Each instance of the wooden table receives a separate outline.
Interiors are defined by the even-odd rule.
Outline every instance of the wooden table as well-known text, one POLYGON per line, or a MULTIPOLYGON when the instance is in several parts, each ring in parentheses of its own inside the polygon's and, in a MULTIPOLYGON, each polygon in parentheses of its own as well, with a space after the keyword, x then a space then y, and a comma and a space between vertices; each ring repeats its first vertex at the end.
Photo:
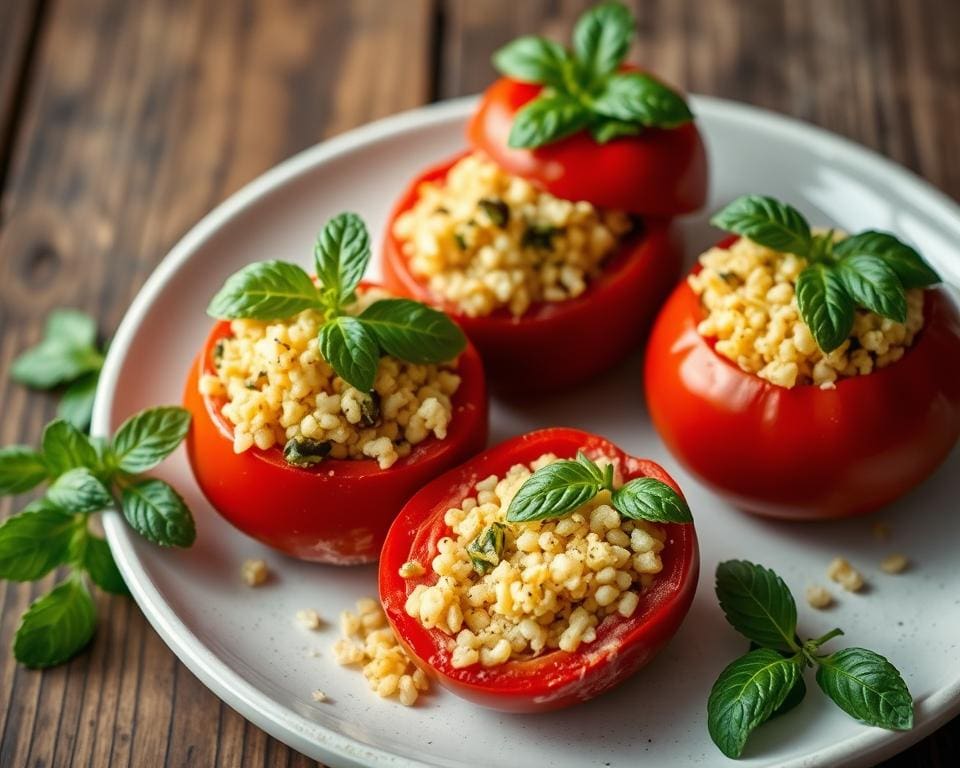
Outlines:
MULTIPOLYGON (((6 376, 12 357, 38 340, 47 311, 60 305, 78 306, 96 315, 105 334, 113 331, 148 273, 196 220, 239 187, 290 154, 351 127, 427 102, 479 91, 491 78, 490 53, 521 32, 538 31, 564 39, 584 2, 486 0, 0 0, 0 403, 0 444, 35 442, 54 409, 53 399, 13 385, 6 376)), ((637 3, 640 35, 634 58, 691 91, 746 101, 816 123, 867 145, 916 171, 955 199, 960 197, 960 4, 954 0, 646 0, 637 3)), ((10 649, 18 617, 36 595, 50 587, 45 584, 3 584, 0 646, 0 766, 307 765, 311 763, 242 719, 208 692, 162 643, 131 600, 99 596, 100 628, 91 648, 67 665, 40 674, 15 666, 10 649)), ((888 766, 953 766, 960 751, 960 719, 894 760, 888 766)), ((10 501, 2 502, 0 516, 11 513, 10 501)))

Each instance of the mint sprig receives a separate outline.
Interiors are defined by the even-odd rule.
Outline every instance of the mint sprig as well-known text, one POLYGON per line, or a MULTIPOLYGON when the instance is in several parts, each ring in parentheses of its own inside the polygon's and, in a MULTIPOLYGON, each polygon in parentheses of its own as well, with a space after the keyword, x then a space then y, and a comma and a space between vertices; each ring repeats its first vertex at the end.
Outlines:
POLYGON ((112 440, 92 440, 74 426, 58 418, 44 429, 39 451, 21 445, 0 449, 0 495, 20 494, 47 482, 46 494, 0 524, 0 580, 36 581, 62 565, 69 569, 66 577, 49 593, 34 602, 23 617, 13 643, 16 659, 29 667, 45 667, 61 663, 80 651, 89 641, 95 629, 96 617, 86 578, 109 593, 126 594, 126 588, 106 542, 90 529, 90 516, 110 506, 118 506, 132 527, 147 539, 162 546, 190 546, 195 538, 193 518, 183 499, 165 482, 138 474, 155 466, 182 442, 189 426, 190 415, 180 407, 146 409, 124 422, 112 440))
POLYGON ((635 19, 621 2, 603 2, 584 13, 574 26, 572 51, 543 37, 529 36, 520 37, 497 51, 493 57, 493 64, 502 74, 520 81, 544 85, 544 91, 517 112, 508 139, 509 147, 534 148, 554 142, 585 129, 589 130, 595 141, 602 144, 619 137, 635 135, 648 128, 674 128, 694 119, 686 103, 679 94, 645 73, 620 71, 635 33, 635 19))
POLYGON ((634 479, 615 490, 613 486, 613 467, 609 464, 603 468, 579 451, 575 460, 561 460, 538 469, 524 482, 511 501, 506 514, 507 522, 525 522, 559 518, 571 514, 595 497, 602 490, 611 491, 611 504, 624 517, 658 523, 692 523, 692 515, 684 499, 670 487, 658 479, 647 477, 634 479))
POLYGON ((899 672, 888 660, 872 651, 860 648, 847 648, 831 654, 819 653, 820 646, 844 632, 835 629, 819 638, 801 641, 796 633, 796 605, 790 590, 779 576, 771 570, 747 561, 727 561, 717 565, 716 592, 722 608, 732 626, 752 641, 752 650, 723 669, 709 695, 707 707, 709 733, 714 742, 727 757, 739 758, 752 731, 776 715, 782 714, 798 704, 806 690, 802 675, 806 667, 817 667, 816 678, 821 690, 845 712, 866 724, 890 729, 907 730, 913 726, 913 700, 899 672))
POLYGON ((905 289, 926 287, 940 282, 940 277, 916 250, 889 233, 865 230, 834 243, 832 231, 822 235, 813 235, 806 218, 794 208, 771 197, 748 195, 736 199, 710 220, 717 227, 752 240, 760 245, 804 258, 809 263, 797 278, 796 295, 800 314, 823 352, 828 353, 842 345, 852 331, 857 306, 897 322, 905 322, 907 313, 905 289))
POLYGON ((415 301, 404 299, 385 299, 373 302, 357 317, 347 311, 356 300, 356 290, 371 257, 368 231, 362 220, 353 213, 342 213, 327 222, 318 238, 314 251, 316 282, 298 265, 277 261, 260 262, 249 265, 230 277, 208 306, 207 314, 219 319, 283 320, 309 309, 317 310, 324 318, 318 337, 320 352, 339 377, 362 392, 372 390, 381 355, 388 354, 411 363, 440 363, 455 359, 466 347, 466 339, 460 328, 443 313, 415 301))

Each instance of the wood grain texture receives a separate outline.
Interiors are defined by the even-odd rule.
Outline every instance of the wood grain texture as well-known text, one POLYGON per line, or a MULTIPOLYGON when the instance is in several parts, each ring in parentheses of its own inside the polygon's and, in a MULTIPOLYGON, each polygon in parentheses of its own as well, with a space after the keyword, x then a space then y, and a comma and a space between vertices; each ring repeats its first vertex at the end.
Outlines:
MULTIPOLYGON (((0 400, 4 405, 0 443, 34 442, 53 409, 52 400, 10 384, 6 375, 15 353, 38 340, 46 312, 58 305, 78 306, 96 315, 104 332, 112 332, 139 286, 170 246, 213 205, 277 161, 331 134, 426 101, 480 91, 494 75, 488 61, 492 50, 518 34, 534 31, 565 38, 586 2, 562 0, 137 0, 0 0, 0 400)), ((632 58, 688 90, 746 101, 808 120, 868 145, 918 172, 954 198, 960 198, 960 46, 960 3, 951 0, 645 0, 635 3, 640 32, 632 58)), ((213 696, 172 656, 130 600, 98 597, 101 626, 91 648, 64 667, 37 674, 15 666, 9 649, 19 616, 33 598, 50 588, 50 579, 39 585, 4 584, 0 589, 0 766, 198 765, 236 766, 315 765, 249 724, 213 696)), ((890 762, 890 766, 953 766, 960 751, 960 720, 890 762)), ((5 499, 0 516, 13 509, 5 499)))

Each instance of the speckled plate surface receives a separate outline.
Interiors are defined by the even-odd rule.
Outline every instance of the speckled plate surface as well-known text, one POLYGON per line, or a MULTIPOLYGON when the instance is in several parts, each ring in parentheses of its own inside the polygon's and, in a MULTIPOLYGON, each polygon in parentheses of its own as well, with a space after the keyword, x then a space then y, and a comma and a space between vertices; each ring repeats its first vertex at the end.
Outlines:
MULTIPOLYGON (((341 568, 294 563, 233 531, 208 505, 195 485, 182 449, 159 472, 182 491, 197 517, 198 541, 190 551, 162 551, 133 536, 116 513, 104 521, 109 541, 133 595, 156 630, 194 673, 233 708, 289 745, 333 766, 606 766, 723 764, 725 760, 708 739, 705 723, 705 698, 716 675, 746 645, 721 618, 711 586, 717 561, 744 556, 777 568, 797 594, 840 552, 864 570, 871 587, 862 595, 845 595, 831 612, 817 613, 800 604, 800 623, 811 637, 841 624, 849 643, 869 646, 897 662, 917 700, 917 727, 905 734, 858 726, 813 690, 796 710, 761 729, 749 743, 742 766, 867 765, 905 748, 960 711, 960 571, 957 562, 960 450, 927 483, 878 516, 893 527, 892 539, 881 544, 870 533, 871 519, 808 525, 767 522, 742 515, 708 493, 676 466, 649 425, 642 398, 637 355, 586 392, 572 392, 523 407, 492 403, 492 441, 542 426, 571 425, 603 434, 630 452, 662 462, 683 486, 696 516, 703 557, 703 574, 695 603, 677 637, 653 663, 623 686, 591 703, 550 715, 507 716, 477 708, 438 690, 410 709, 372 697, 359 673, 338 667, 330 657, 338 612, 376 589, 373 567, 341 568), (240 564, 247 557, 264 557, 276 576, 270 584, 252 591, 239 579, 240 564), (908 553, 916 566, 897 578, 881 573, 876 564, 892 549, 908 553), (292 620, 297 609, 315 607, 330 623, 317 633, 302 629, 292 620), (330 701, 313 704, 311 690, 325 690, 330 701)), ((94 433, 111 431, 131 412, 149 405, 179 402, 186 370, 210 327, 203 308, 227 275, 250 261, 280 258, 308 264, 315 235, 326 218, 347 208, 364 214, 378 243, 388 207, 414 172, 462 147, 462 130, 473 101, 461 100, 408 113, 351 132, 296 156, 252 183, 207 216, 173 249, 136 298, 120 327, 104 368, 94 416, 94 433)), ((794 202, 818 224, 891 229, 916 244, 944 275, 957 285, 960 208, 914 176, 860 147, 806 125, 756 109, 700 97, 692 102, 708 142, 713 176, 710 210, 745 192, 765 192, 794 202)), ((714 238, 703 216, 685 222, 690 259, 714 238)))

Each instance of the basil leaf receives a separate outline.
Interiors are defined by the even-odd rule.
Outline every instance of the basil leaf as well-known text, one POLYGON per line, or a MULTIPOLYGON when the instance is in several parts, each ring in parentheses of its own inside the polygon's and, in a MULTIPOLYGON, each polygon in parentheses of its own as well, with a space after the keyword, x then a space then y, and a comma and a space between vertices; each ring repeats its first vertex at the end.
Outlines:
POLYGON ((268 321, 288 318, 318 305, 319 294, 308 274, 299 266, 280 261, 264 261, 251 264, 230 276, 208 306, 206 314, 219 319, 252 319, 268 321))
POLYGON ((564 69, 567 65, 568 55, 562 46, 550 40, 536 36, 524 36, 514 40, 494 53, 492 61, 495 68, 504 75, 522 82, 542 84, 564 89, 564 69))
POLYGON ((508 139, 508 145, 513 148, 533 148, 557 141, 581 130, 589 124, 592 113, 581 103, 568 95, 557 94, 543 94, 529 102, 516 113, 508 139))
POLYGON ((596 496, 601 488, 595 473, 578 461, 557 461, 536 471, 522 485, 509 505, 506 518, 508 522, 524 522, 561 517, 573 512, 596 496))
POLYGON ((322 326, 318 334, 319 347, 321 354, 339 376, 346 382, 362 392, 372 390, 379 363, 380 353, 377 338, 367 326, 357 318, 348 316, 340 316, 329 321, 322 326))
POLYGON ((57 406, 57 416, 70 423, 79 430, 86 432, 89 428, 100 374, 97 370, 85 374, 71 384, 64 392, 57 406))
POLYGON ((604 144, 617 138, 637 135, 642 132, 642 127, 636 123, 625 122, 616 120, 603 118, 599 121, 593 122, 589 129, 592 137, 599 144, 604 144))
POLYGON ((362 219, 354 213, 341 213, 330 220, 325 226, 316 243, 314 253, 317 276, 323 295, 332 306, 338 308, 354 300, 354 290, 362 278, 371 256, 368 232, 362 219))
POLYGON ((677 93, 649 75, 638 72, 619 73, 610 77, 603 90, 593 101, 593 106, 596 111, 610 118, 628 123, 635 122, 647 127, 674 128, 692 120, 693 116, 684 99, 677 93))
POLYGON ((624 516, 636 520, 642 520, 657 523, 692 523, 693 519, 689 507, 684 499, 675 491, 662 481, 648 476, 631 480, 612 493, 612 501, 614 508, 624 516))
POLYGON ((716 227, 748 238, 759 244, 775 250, 792 253, 804 257, 809 255, 812 244, 812 238, 809 226, 804 217, 793 207, 769 197, 754 195, 748 195, 738 198, 712 217, 710 222, 716 227))
POLYGON ((835 267, 850 297, 859 305, 883 317, 902 323, 906 321, 907 307, 903 285, 893 269, 877 256, 865 254, 855 254, 840 261, 835 267))
POLYGON ((709 732, 713 741, 727 757, 737 758, 741 755, 747 739, 754 729, 769 719, 783 704, 792 690, 801 672, 801 666, 797 660, 785 658, 775 651, 767 648, 761 648, 750 652, 728 665, 721 673, 710 692, 707 708, 709 732))
POLYGON ((495 567, 499 564, 505 541, 506 525, 495 521, 467 546, 467 552, 475 571, 481 575, 495 567))
POLYGON ((48 478, 48 468, 41 454, 26 446, 14 445, 0 449, 0 495, 10 495, 22 493, 33 488, 48 478))
POLYGON ((847 648, 826 657, 816 657, 818 667, 816 678, 821 689, 842 709, 849 715, 870 725, 897 730, 907 730, 913 727, 913 699, 899 672, 888 660, 876 653, 862 648, 847 648))
POLYGON ((47 492, 47 497, 51 503, 67 512, 74 514, 85 514, 101 510, 111 505, 112 498, 108 490, 98 478, 88 468, 82 467, 67 471, 55 480, 47 492))
POLYGON ((170 485, 158 479, 142 479, 123 488, 121 499, 122 512, 130 525, 141 535, 148 540, 161 546, 189 547, 195 540, 195 525, 190 512, 182 498, 170 485))
POLYGON ((45 334, 46 338, 56 339, 68 346, 76 348, 90 348, 96 346, 97 328, 96 321, 86 313, 75 309, 56 309, 51 312, 46 321, 45 334))
POLYGON ((19 581, 31 581, 40 579, 56 567, 67 561, 70 542, 76 525, 75 518, 49 502, 40 499, 20 513, 9 518, 0 526, 0 579, 19 581))
POLYGON ((829 264, 815 263, 807 266, 799 275, 796 284, 796 296, 800 313, 822 351, 827 354, 840 346, 849 336, 853 327, 855 304, 848 292, 844 281, 836 269, 829 264))
POLYGON ((635 29, 635 21, 631 13, 621 2, 603 2, 590 9, 578 19, 573 32, 573 49, 579 65, 587 79, 588 83, 600 81, 615 70, 627 55, 635 29))
POLYGON ((332 450, 332 441, 319 441, 315 439, 303 437, 295 437, 289 439, 284 446, 283 453, 284 458, 287 463, 297 467, 305 468, 313 466, 323 461, 332 450))
POLYGON ((463 351, 466 345, 466 338, 459 326, 442 312, 410 299, 395 298, 376 301, 364 310, 358 318, 367 329, 373 332, 380 345, 388 354, 410 363, 435 363, 451 361, 463 351))
POLYGON ((834 253, 839 257, 844 259, 854 255, 872 255, 880 258, 896 273, 905 289, 924 287, 941 282, 940 276, 920 255, 915 249, 901 241, 890 233, 869 230, 846 238, 834 245, 834 253))
POLYGON ((51 477, 55 478, 71 469, 82 467, 97 467, 99 462, 97 453, 89 438, 83 434, 74 426, 61 419, 55 419, 45 427, 41 441, 43 456, 51 477))
POLYGON ((578 451, 574 460, 589 471, 601 487, 605 487, 612 483, 612 473, 613 467, 609 463, 603 470, 582 451, 578 451))
POLYGON ((59 338, 45 338, 39 344, 23 353, 15 359, 11 367, 11 377, 19 383, 36 389, 48 389, 73 380, 89 372, 101 370, 104 358, 96 348, 75 346, 59 338))
POLYGON ((43 668, 57 665, 69 659, 85 647, 92 637, 96 626, 96 614, 92 597, 80 578, 73 575, 46 595, 33 602, 22 618, 14 639, 14 655, 19 662, 30 668, 43 668))
POLYGON ((719 563, 716 572, 715 589, 722 609, 729 623, 740 633, 760 645, 773 648, 796 649, 795 641, 797 618, 796 604, 788 587, 774 571, 744 560, 732 560, 719 563))
POLYGON ((129 592, 114 560, 108 544, 105 540, 92 534, 84 528, 74 539, 71 550, 71 559, 76 566, 84 569, 96 585, 109 593, 128 596, 129 592))
POLYGON ((186 436, 191 420, 190 413, 182 407, 155 407, 139 412, 125 421, 114 436, 113 445, 114 460, 118 468, 129 473, 140 473, 153 468, 177 448, 186 436))

